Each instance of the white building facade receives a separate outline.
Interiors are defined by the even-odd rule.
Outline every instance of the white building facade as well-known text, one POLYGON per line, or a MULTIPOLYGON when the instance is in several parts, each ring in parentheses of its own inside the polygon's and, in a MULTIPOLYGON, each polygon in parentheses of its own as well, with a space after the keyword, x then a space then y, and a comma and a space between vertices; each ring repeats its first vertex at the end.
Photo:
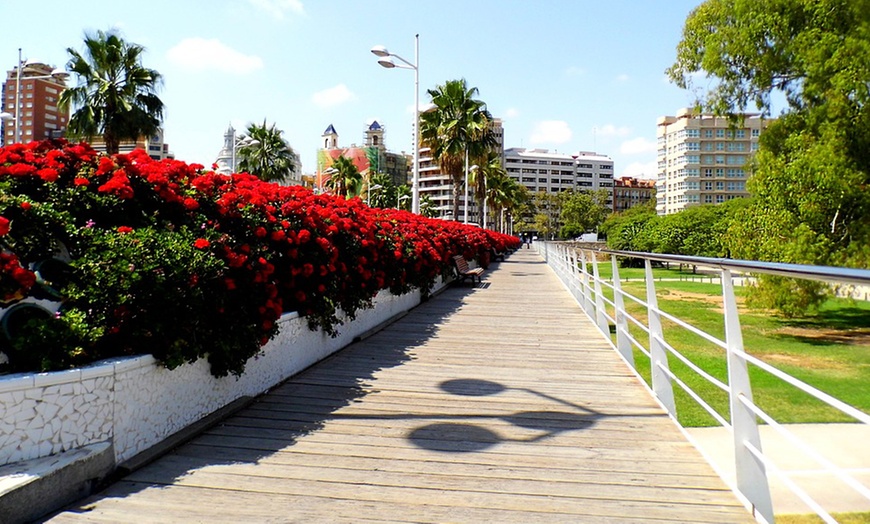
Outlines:
POLYGON ((695 113, 688 107, 677 112, 676 116, 659 117, 657 124, 657 157, 656 208, 659 215, 675 213, 691 206, 722 203, 731 199, 750 196, 745 186, 749 174, 747 168, 750 158, 758 148, 758 141, 760 134, 769 121, 756 114, 744 114, 741 121, 734 123, 723 117, 695 113))
POLYGON ((544 192, 555 193, 571 190, 577 191, 584 190, 592 191, 602 189, 608 192, 607 207, 612 206, 613 199, 614 171, 613 161, 610 157, 593 152, 581 151, 570 154, 551 152, 546 149, 509 148, 505 150, 505 168, 509 176, 532 192, 544 192))

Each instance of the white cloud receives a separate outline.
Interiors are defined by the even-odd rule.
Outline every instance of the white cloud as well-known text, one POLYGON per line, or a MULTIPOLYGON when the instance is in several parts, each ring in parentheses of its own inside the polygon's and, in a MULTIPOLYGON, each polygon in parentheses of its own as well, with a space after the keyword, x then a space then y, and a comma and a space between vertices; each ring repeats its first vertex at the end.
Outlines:
POLYGON ((654 160, 646 163, 638 162, 632 163, 622 171, 622 175, 645 179, 655 179, 657 175, 657 162, 654 160))
POLYGON ((255 55, 245 55, 221 43, 218 39, 186 38, 166 52, 168 60, 178 66, 197 71, 213 70, 233 74, 248 74, 263 67, 263 62, 261 58, 255 55))
POLYGON ((340 85, 317 92, 312 95, 312 102, 319 107, 324 108, 334 107, 356 99, 356 95, 350 91, 345 84, 338 84, 340 85))
POLYGON ((617 82, 627 82, 630 78, 628 74, 627 74, 624 73, 617 76, 616 79, 617 82))
POLYGON ((579 67, 575 66, 569 66, 564 70, 564 74, 571 77, 576 76, 580 76, 585 74, 585 70, 579 67))
POLYGON ((529 141, 533 144, 543 144, 545 143, 560 144, 569 142, 572 138, 572 132, 566 121, 549 120, 551 121, 541 121, 536 124, 529 141))
POLYGON ((620 152, 624 154, 634 155, 637 154, 654 153, 657 149, 657 144, 643 137, 639 137, 623 142, 620 146, 620 152))
POLYGON ((504 118, 514 118, 519 116, 520 115, 520 111, 518 109, 514 108, 509 108, 505 111, 504 118))
POLYGON ((603 137, 610 136, 620 136, 618 137, 627 136, 631 132, 630 128, 626 127, 618 127, 612 124, 607 124, 600 127, 596 127, 595 130, 596 134, 603 137))
POLYGON ((296 14, 303 15, 304 13, 304 7, 301 0, 248 0, 250 4, 264 11, 278 19, 283 19, 286 12, 290 11, 296 14))

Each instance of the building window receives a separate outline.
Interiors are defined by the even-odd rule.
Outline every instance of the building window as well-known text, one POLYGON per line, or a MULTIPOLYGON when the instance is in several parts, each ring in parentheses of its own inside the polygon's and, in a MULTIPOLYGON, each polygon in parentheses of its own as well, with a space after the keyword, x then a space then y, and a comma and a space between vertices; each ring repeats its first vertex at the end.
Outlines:
POLYGON ((712 191, 713 187, 713 183, 711 182, 705 182, 704 185, 704 190, 708 191, 712 191))
POLYGON ((715 136, 718 138, 724 138, 725 134, 725 130, 723 129, 716 129, 716 131, 715 136))
POLYGON ((704 195, 704 203, 712 203, 712 195, 704 195))
POLYGON ((707 130, 704 130, 704 137, 707 138, 712 138, 713 136, 713 130, 709 129, 705 129, 707 130))
POLYGON ((758 129, 752 129, 751 132, 751 136, 757 138, 760 134, 760 130, 758 129))
POLYGON ((713 177, 713 169, 711 168, 705 168, 704 171, 704 176, 707 177, 713 177))
POLYGON ((736 132, 736 137, 739 138, 745 138, 746 133, 744 132, 747 130, 743 129, 738 129, 736 132))

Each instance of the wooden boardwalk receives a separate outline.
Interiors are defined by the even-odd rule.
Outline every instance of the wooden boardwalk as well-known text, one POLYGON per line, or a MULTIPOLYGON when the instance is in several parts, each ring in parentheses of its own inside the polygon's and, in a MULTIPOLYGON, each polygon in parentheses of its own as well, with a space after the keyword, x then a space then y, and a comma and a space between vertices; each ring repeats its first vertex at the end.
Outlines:
POLYGON ((545 264, 532 250, 520 250, 488 270, 482 284, 452 287, 377 334, 354 345, 279 386, 246 409, 168 455, 49 520, 57 523, 114 522, 462 522, 487 523, 580 522, 753 522, 748 513, 604 341, 545 264))

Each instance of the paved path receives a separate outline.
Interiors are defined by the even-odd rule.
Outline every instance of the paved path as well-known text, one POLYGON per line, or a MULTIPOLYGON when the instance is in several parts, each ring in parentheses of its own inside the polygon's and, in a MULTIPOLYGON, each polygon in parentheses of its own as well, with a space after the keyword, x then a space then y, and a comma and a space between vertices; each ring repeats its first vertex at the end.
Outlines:
POLYGON ((483 284, 452 287, 382 331, 284 383, 245 410, 168 455, 53 518, 50 522, 472 522, 476 523, 547 522, 753 522, 748 513, 603 340, 542 260, 531 250, 520 250, 487 271, 483 284))

